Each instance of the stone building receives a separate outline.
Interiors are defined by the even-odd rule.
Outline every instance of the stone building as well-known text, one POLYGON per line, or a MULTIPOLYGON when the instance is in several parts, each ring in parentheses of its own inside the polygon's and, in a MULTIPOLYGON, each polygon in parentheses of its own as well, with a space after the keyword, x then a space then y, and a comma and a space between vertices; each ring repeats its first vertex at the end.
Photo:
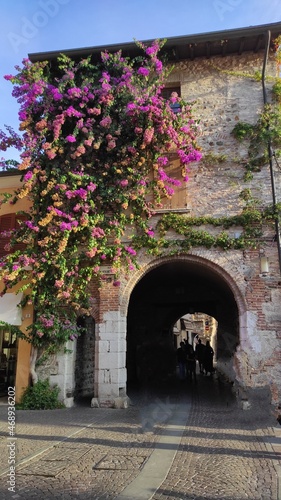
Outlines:
MULTIPOLYGON (((169 63, 174 66, 167 83, 167 93, 176 90, 188 101, 195 101, 195 116, 200 118, 201 133, 199 141, 203 154, 202 161, 190 165, 189 181, 186 187, 179 188, 172 200, 163 201, 163 209, 155 211, 152 224, 157 232, 159 220, 171 214, 170 226, 165 226, 165 238, 185 242, 191 235, 194 242, 190 247, 182 243, 173 255, 167 251, 156 257, 141 252, 139 256, 139 269, 121 277, 121 287, 113 287, 109 270, 105 267, 103 284, 99 288, 92 283, 93 308, 91 317, 80 321, 86 322, 87 334, 78 339, 76 349, 53 360, 49 368, 50 380, 60 385, 63 399, 70 406, 77 396, 91 396, 94 405, 111 406, 121 401, 125 403, 131 384, 164 381, 175 373, 175 342, 173 327, 179 319, 188 314, 200 313, 215 319, 216 325, 216 351, 217 367, 238 389, 251 398, 260 391, 265 391, 275 405, 279 404, 281 396, 281 313, 280 238, 279 223, 263 224, 255 248, 242 246, 246 228, 241 221, 227 227, 213 224, 213 219, 232 218, 239 215, 252 202, 264 209, 281 201, 280 168, 274 157, 258 168, 251 179, 244 176, 248 150, 248 143, 237 141, 232 132, 238 122, 255 124, 265 103, 272 100, 272 87, 278 72, 272 41, 281 34, 281 23, 247 28, 169 38, 164 47, 169 63), (173 221, 185 225, 191 218, 201 220, 200 224, 191 227, 189 235, 177 234, 173 221), (216 238, 216 243, 210 246, 205 243, 205 235, 216 238)), ((132 43, 104 47, 93 47, 65 51, 70 57, 79 58, 91 54, 96 58, 103 48, 113 52, 121 49, 125 55, 135 56, 139 49, 132 43)), ((60 51, 29 55, 31 61, 54 60, 60 51)), ((177 176, 178 163, 171 158, 171 171, 177 176)))

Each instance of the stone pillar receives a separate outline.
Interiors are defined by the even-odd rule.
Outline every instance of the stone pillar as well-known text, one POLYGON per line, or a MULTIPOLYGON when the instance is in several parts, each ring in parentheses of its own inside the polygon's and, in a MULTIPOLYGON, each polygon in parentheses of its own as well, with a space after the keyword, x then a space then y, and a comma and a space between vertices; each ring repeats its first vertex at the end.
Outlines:
POLYGON ((109 407, 117 407, 127 406, 126 385, 127 376, 126 369, 126 318, 121 316, 118 311, 109 311, 104 313, 103 317, 104 321, 96 325, 95 374, 95 397, 92 401, 92 406, 109 407))
POLYGON ((72 407, 74 404, 75 376, 75 368, 76 346, 76 341, 68 341, 65 347, 68 352, 66 353, 62 353, 57 355, 56 362, 55 366, 51 369, 50 374, 50 381, 51 385, 58 385, 60 388, 59 399, 64 403, 66 407, 72 407))

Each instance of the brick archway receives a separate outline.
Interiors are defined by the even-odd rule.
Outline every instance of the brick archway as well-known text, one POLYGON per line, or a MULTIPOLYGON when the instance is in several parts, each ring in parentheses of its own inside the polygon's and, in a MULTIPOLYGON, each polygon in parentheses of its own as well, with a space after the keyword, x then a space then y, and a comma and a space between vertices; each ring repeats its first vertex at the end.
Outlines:
MULTIPOLYGON (((166 357, 169 361, 168 345, 171 339, 167 338, 168 331, 172 324, 172 318, 188 313, 190 309, 209 314, 219 319, 218 338, 218 348, 220 368, 228 378, 234 381, 236 377, 234 370, 234 361, 237 346, 239 345, 243 322, 243 316, 246 310, 246 306, 242 291, 239 286, 239 282, 243 283, 240 275, 231 276, 228 269, 224 269, 216 262, 195 254, 183 255, 185 256, 163 257, 149 262, 133 275, 124 287, 120 304, 123 317, 127 317, 127 372, 128 378, 142 378, 135 373, 140 370, 139 365, 142 356, 146 359, 145 363, 146 367, 153 364, 148 353, 157 351, 157 344, 162 350, 160 357, 166 357), (182 284, 181 279, 188 281, 188 286, 182 286, 177 289, 177 281, 182 284), (183 295, 171 305, 171 296, 173 303, 176 292, 183 295), (163 297, 161 292, 166 286, 173 291, 166 290, 163 297), (146 304, 140 305, 144 295, 146 304), (154 287, 150 297, 149 290, 154 287), (138 317, 142 318, 137 326, 138 317), (195 297, 191 297, 195 289, 195 297), (158 288, 154 282, 159 282, 158 288), (164 280, 168 280, 167 286, 164 280)), ((162 370, 161 366, 154 370, 152 378, 162 370)), ((174 361, 170 360, 171 366, 174 361)))
POLYGON ((170 257, 170 256, 158 258, 150 261, 141 266, 141 268, 131 275, 127 281, 125 286, 122 291, 122 295, 120 299, 120 308, 122 315, 126 315, 127 313, 131 294, 134 288, 141 279, 148 273, 154 269, 166 263, 175 262, 192 263, 197 264, 207 269, 211 270, 223 279, 233 293, 239 310, 239 314, 242 315, 247 309, 243 292, 245 287, 244 282, 244 276, 228 262, 224 268, 220 261, 221 254, 217 257, 213 255, 208 257, 202 256, 198 253, 191 253, 189 254, 170 257), (235 277, 231 276, 234 271, 235 273, 235 277))

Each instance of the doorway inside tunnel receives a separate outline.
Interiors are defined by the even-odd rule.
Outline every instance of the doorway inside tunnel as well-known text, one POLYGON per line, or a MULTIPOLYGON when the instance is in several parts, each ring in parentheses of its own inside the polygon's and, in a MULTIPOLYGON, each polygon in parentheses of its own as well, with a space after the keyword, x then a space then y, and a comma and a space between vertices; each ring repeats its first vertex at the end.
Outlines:
POLYGON ((164 384, 168 381, 177 378, 177 361, 176 350, 178 346, 180 337, 187 339, 192 343, 196 341, 196 334, 204 341, 210 340, 215 352, 216 367, 225 375, 228 380, 234 379, 233 358, 236 349, 239 343, 239 317, 237 304, 232 289, 223 275, 210 266, 205 266, 200 262, 185 261, 176 259, 157 266, 145 274, 134 287, 130 297, 127 318, 127 354, 126 358, 127 378, 127 388, 164 384))

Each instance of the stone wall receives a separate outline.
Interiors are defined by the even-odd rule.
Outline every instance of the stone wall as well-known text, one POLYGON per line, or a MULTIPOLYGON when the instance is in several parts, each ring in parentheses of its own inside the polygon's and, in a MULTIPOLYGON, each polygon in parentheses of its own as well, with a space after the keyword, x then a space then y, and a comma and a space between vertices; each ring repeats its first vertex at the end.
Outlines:
MULTIPOLYGON (((131 295, 136 285, 151 271, 167 262, 182 262, 182 266, 197 266, 201 273, 210 273, 223 282, 233 296, 237 306, 237 315, 232 314, 236 324, 231 324, 226 310, 220 313, 221 321, 218 326, 218 346, 222 352, 219 364, 225 375, 251 394, 253 389, 265 388, 269 390, 274 404, 280 403, 281 371, 280 367, 281 351, 280 345, 281 329, 281 282, 277 248, 274 240, 275 230, 267 227, 259 243, 269 262, 269 273, 262 273, 260 266, 260 249, 234 250, 223 251, 217 248, 208 249, 201 247, 191 249, 188 253, 171 256, 167 253, 157 258, 146 254, 144 249, 139 255, 139 270, 122 275, 120 288, 113 287, 111 275, 106 273, 100 285, 92 282, 92 314, 96 322, 94 367, 95 405, 113 406, 116 399, 125 395, 126 385, 127 317, 131 295)), ((253 77, 243 76, 262 71, 264 53, 251 53, 239 56, 218 57, 177 63, 169 78, 169 84, 180 84, 182 96, 189 101, 195 101, 194 114, 200 121, 201 134, 199 140, 204 155, 211 153, 214 158, 191 165, 186 196, 179 199, 186 200, 185 210, 192 216, 208 215, 213 217, 230 216, 241 213, 244 203, 240 196, 242 190, 249 188, 262 207, 272 204, 272 193, 269 166, 265 165, 256 173, 251 181, 244 182, 244 165, 247 155, 247 144, 237 142, 231 133, 238 120, 255 123, 263 104, 262 84, 253 77), (224 161, 218 161, 218 155, 225 155, 224 161)), ((270 54, 266 73, 274 76, 276 71, 274 57, 270 54)), ((156 214, 150 221, 155 228, 160 216, 156 214)), ((234 237, 239 227, 227 230, 234 237)), ((270 99, 271 81, 267 86, 270 99)), ((167 237, 174 238, 172 229, 167 237)), ((222 229, 206 228, 214 232, 222 229)))
MULTIPOLYGON (((203 161, 190 165, 190 179, 187 186, 187 207, 191 216, 209 215, 216 217, 236 215, 241 212, 244 202, 239 196, 242 190, 249 188, 262 207, 272 204, 272 190, 269 166, 265 165, 256 173, 251 181, 244 182, 245 170, 243 166, 247 157, 247 144, 237 142, 231 133, 237 121, 246 121, 254 124, 263 106, 263 95, 261 82, 247 76, 240 76, 243 72, 247 75, 262 72, 264 53, 250 54, 184 62, 177 64, 169 78, 169 84, 180 84, 182 97, 190 101, 195 101, 194 116, 200 118, 201 134, 199 140, 204 154, 226 155, 225 161, 203 161)), ((239 291, 235 296, 239 309, 238 340, 231 333, 231 362, 221 359, 220 364, 228 376, 246 388, 269 387, 275 404, 280 401, 281 371, 280 367, 281 349, 280 345, 281 327, 281 282, 277 248, 274 240, 275 228, 265 228, 260 243, 262 250, 252 249, 233 251, 207 250, 203 248, 192 249, 189 253, 190 258, 201 255, 209 263, 215 262, 219 267, 219 272, 230 285, 232 280, 236 283, 239 291), (266 255, 269 261, 269 273, 262 273, 260 266, 260 255, 266 255), (245 304, 239 303, 239 294, 243 297, 245 304)), ((141 271, 136 272, 135 276, 125 277, 120 293, 125 307, 124 291, 129 296, 135 285, 152 266, 161 264, 161 260, 149 258, 143 253, 140 258, 141 271)), ((276 67, 273 54, 270 54, 266 74, 276 77, 276 67)), ((281 190, 280 172, 275 171, 278 197, 280 201, 281 190)), ((266 84, 269 101, 272 81, 266 84)), ((228 233, 233 237, 238 228, 231 228, 228 233)), ((221 325, 224 331, 224 339, 230 329, 221 325)), ((157 216, 152 219, 152 224, 156 228, 157 216)), ((173 230, 168 235, 173 238, 173 230)))
POLYGON ((94 382, 95 360, 95 322, 91 316, 80 318, 80 324, 85 329, 77 339, 75 369, 75 391, 74 395, 76 399, 87 396, 94 397, 94 382))

